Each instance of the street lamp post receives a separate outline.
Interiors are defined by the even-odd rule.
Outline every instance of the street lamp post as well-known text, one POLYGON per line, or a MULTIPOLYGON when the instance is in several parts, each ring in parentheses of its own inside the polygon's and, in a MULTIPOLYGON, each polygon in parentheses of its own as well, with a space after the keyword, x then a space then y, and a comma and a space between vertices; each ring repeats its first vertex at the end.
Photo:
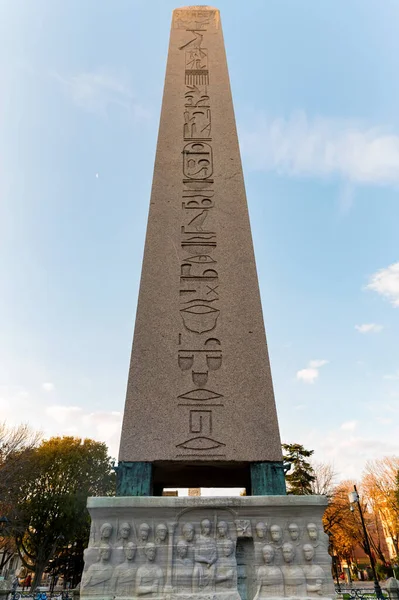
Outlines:
POLYGON ((378 579, 375 567, 375 563, 374 558, 372 554, 368 535, 361 507, 359 495, 357 491, 356 485, 354 485, 354 491, 349 493, 348 495, 351 506, 351 510, 354 511, 353 504, 357 504, 359 511, 361 521, 365 540, 365 548, 370 560, 371 567, 373 575, 374 583, 374 587, 377 598, 383 600, 384 598, 378 579))
POLYGON ((334 553, 334 548, 333 544, 332 533, 329 531, 327 531, 329 538, 329 545, 331 550, 332 564, 334 572, 336 578, 337 592, 341 594, 341 591, 339 577, 337 565, 337 557, 334 553))

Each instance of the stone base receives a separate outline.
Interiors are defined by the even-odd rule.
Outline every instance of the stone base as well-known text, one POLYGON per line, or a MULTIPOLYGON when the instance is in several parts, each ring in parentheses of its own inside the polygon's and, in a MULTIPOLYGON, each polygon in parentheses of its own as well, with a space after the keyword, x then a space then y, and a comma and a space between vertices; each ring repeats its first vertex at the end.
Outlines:
POLYGON ((223 498, 215 497, 101 497, 88 499, 88 507, 92 520, 89 546, 85 551, 85 565, 81 586, 81 599, 86 600, 130 600, 138 598, 158 600, 259 600, 296 597, 307 598, 334 598, 334 587, 331 572, 331 558, 328 553, 328 537, 323 531, 321 519, 328 501, 323 496, 248 496, 223 498))

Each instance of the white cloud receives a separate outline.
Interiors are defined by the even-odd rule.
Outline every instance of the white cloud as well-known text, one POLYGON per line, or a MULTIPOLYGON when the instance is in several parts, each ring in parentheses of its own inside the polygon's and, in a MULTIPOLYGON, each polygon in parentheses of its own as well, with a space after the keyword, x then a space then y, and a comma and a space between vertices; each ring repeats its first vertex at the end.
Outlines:
POLYGON ((318 369, 307 368, 305 369, 299 370, 296 374, 297 379, 298 379, 306 383, 314 383, 317 378, 318 378, 319 374, 318 369))
POLYGON ((399 307, 399 262, 396 262, 385 268, 381 269, 372 275, 366 288, 367 289, 372 290, 389 299, 392 304, 396 307, 399 307))
POLYGON ((5 421, 10 427, 22 423, 28 423, 33 430, 41 432, 42 436, 47 439, 52 436, 72 435, 85 438, 89 438, 104 442, 108 445, 110 456, 117 457, 120 434, 122 420, 122 411, 90 410, 84 407, 52 404, 48 406, 46 398, 53 397, 34 393, 21 386, 0 386, 0 420, 5 421))
POLYGON ((393 419, 392 418, 382 417, 377 417, 377 421, 383 425, 388 425, 393 423, 393 419))
MULTIPOLYGON (((399 453, 399 445, 398 441, 397 430, 392 430, 392 426, 385 425, 385 428, 389 428, 390 434, 383 437, 380 435, 376 437, 367 434, 357 435, 349 430, 342 430, 342 429, 325 432, 314 437, 311 443, 305 441, 305 447, 315 448, 315 452, 317 459, 323 462, 333 462, 338 474, 339 479, 360 479, 363 470, 367 461, 375 459, 379 459, 385 456, 399 453)), ((384 430, 380 428, 380 433, 384 430)))
POLYGON ((350 420, 352 421, 347 421, 342 423, 341 425, 341 429, 347 431, 354 431, 357 426, 358 422, 355 420, 350 420))
POLYGON ((355 329, 359 332, 364 334, 367 333, 378 333, 382 331, 383 327, 383 326, 378 324, 372 323, 368 323, 370 324, 355 325, 355 329))
POLYGON ((319 368, 329 363, 328 361, 323 359, 317 359, 315 360, 311 360, 307 368, 297 371, 296 375, 297 379, 306 383, 313 384, 319 376, 319 368))
POLYGON ((72 101, 79 107, 90 112, 104 116, 112 105, 120 107, 124 110, 136 120, 148 119, 150 116, 150 111, 138 102, 134 93, 127 73, 123 72, 116 72, 107 68, 102 68, 95 71, 89 72, 83 72, 75 75, 64 76, 54 72, 53 76, 61 85, 67 95, 71 97, 72 101))
POLYGON ((122 419, 122 413, 118 411, 87 411, 81 407, 75 406, 53 405, 45 408, 46 426, 45 434, 56 435, 76 435, 82 437, 89 437, 100 441, 104 441, 108 445, 110 454, 116 457, 118 448, 122 419))
MULTIPOLYGON (((280 174, 294 176, 319 177, 323 178, 336 176, 346 181, 365 184, 399 184, 399 135, 378 126, 371 126, 355 121, 321 117, 311 118, 301 111, 292 114, 289 118, 269 118, 263 113, 251 118, 252 128, 240 127, 240 143, 244 157, 255 170, 275 171, 280 174)), ((350 209, 353 199, 353 190, 348 189, 341 200, 344 210, 350 209)))
POLYGON ((329 363, 328 362, 328 361, 323 359, 319 360, 312 360, 309 362, 309 366, 312 368, 319 368, 329 363))
POLYGON ((82 408, 78 407, 70 406, 66 406, 54 405, 46 408, 45 412, 48 416, 52 418, 58 423, 63 424, 67 423, 71 419, 75 419, 82 412, 82 408))
POLYGON ((42 385, 42 389, 47 392, 51 392, 55 390, 55 385, 51 382, 44 382, 42 385))
POLYGON ((399 380, 399 369, 396 373, 384 375, 384 379, 391 380, 399 380))

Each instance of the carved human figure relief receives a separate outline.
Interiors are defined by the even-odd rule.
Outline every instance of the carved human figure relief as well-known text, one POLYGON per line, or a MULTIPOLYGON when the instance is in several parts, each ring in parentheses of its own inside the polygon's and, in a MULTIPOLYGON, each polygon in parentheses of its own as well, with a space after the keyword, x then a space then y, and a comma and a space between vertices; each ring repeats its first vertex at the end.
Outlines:
POLYGON ((112 536, 113 530, 113 526, 108 522, 106 522, 101 525, 100 530, 100 539, 95 541, 95 543, 84 551, 85 570, 87 571, 89 567, 97 562, 98 558, 98 548, 105 547, 112 548, 110 541, 112 536))
POLYGON ((257 591, 254 600, 259 600, 272 597, 284 597, 284 584, 282 571, 278 566, 274 565, 275 551, 272 545, 267 544, 262 547, 262 554, 264 565, 260 566, 257 571, 257 591))
POLYGON ((193 576, 193 568, 194 566, 193 559, 188 556, 189 546, 188 542, 184 540, 180 540, 176 546, 176 555, 174 563, 174 587, 177 592, 185 592, 190 593, 192 592, 193 576))
POLYGON ((129 539, 131 531, 131 527, 129 523, 127 522, 122 522, 119 527, 118 536, 118 540, 122 540, 122 544, 126 545, 129 539))
POLYGON ((110 541, 112 534, 113 531, 113 527, 110 523, 106 522, 107 523, 103 523, 100 529, 100 545, 109 544, 110 546, 110 541))
POLYGON ((294 545, 288 542, 283 544, 282 549, 283 563, 281 570, 283 574, 284 582, 285 596, 292 597, 306 597, 307 593, 306 588, 306 581, 305 574, 302 567, 294 564, 296 552, 294 545))
POLYGON ((84 595, 102 595, 109 591, 111 586, 111 580, 113 572, 113 568, 110 563, 111 553, 111 547, 108 545, 102 545, 98 550, 98 561, 91 565, 84 574, 82 578, 81 588, 84 595))
POLYGON ((139 525, 137 536, 138 538, 138 556, 140 564, 146 564, 147 560, 145 553, 145 547, 148 542, 151 528, 147 523, 144 522, 139 525))
POLYGON ((292 522, 288 524, 288 530, 289 540, 294 546, 298 547, 300 544, 300 529, 299 527, 296 523, 292 522))
POLYGON ((305 564, 303 568, 305 574, 306 580, 307 594, 310 596, 323 596, 323 584, 326 578, 323 569, 318 565, 313 564, 315 553, 314 547, 310 544, 305 544, 303 547, 303 555, 305 560, 305 564))
POLYGON ((273 546, 275 553, 275 564, 280 566, 283 562, 282 554, 283 536, 283 532, 281 527, 277 524, 273 524, 270 528, 271 545, 273 546))
POLYGON ((266 542, 267 530, 267 525, 263 521, 256 523, 255 528, 254 542, 255 562, 256 565, 260 565, 263 563, 263 559, 262 550, 266 542))
POLYGON ((307 531, 309 542, 313 547, 315 552, 314 561, 318 564, 325 564, 330 565, 331 561, 330 555, 328 553, 328 549, 320 539, 318 527, 315 523, 312 522, 307 524, 307 531))
POLYGON ((216 540, 218 555, 219 556, 223 555, 224 542, 230 538, 229 531, 229 527, 227 522, 223 520, 217 522, 216 527, 216 540))
POLYGON ((122 522, 119 527, 118 532, 118 540, 117 538, 118 545, 114 552, 115 560, 116 563, 122 563, 125 559, 125 555, 124 551, 127 546, 131 532, 131 525, 127 522, 122 522))
POLYGON ((219 540, 223 540, 230 539, 228 522, 222 520, 217 522, 216 529, 217 537, 219 540))
POLYGON ((167 543, 167 538, 168 532, 167 525, 163 523, 160 523, 156 525, 155 530, 155 540, 156 544, 160 544, 167 543))
POLYGON ((130 596, 134 595, 137 567, 134 562, 137 548, 135 542, 127 542, 124 551, 125 561, 114 568, 111 587, 117 596, 130 596))
POLYGON ((139 527, 138 536, 139 541, 144 544, 148 541, 151 527, 146 523, 141 523, 139 527))
POLYGON ((263 522, 258 522, 255 526, 256 539, 262 541, 266 540, 267 529, 267 525, 263 522))
POLYGON ((136 595, 140 596, 153 597, 157 596, 162 592, 163 584, 163 570, 155 563, 156 553, 156 545, 151 542, 147 542, 144 548, 144 551, 146 559, 146 564, 140 566, 137 571, 136 578, 136 595))
POLYGON ((210 519, 203 519, 200 524, 200 533, 196 539, 194 551, 195 562, 193 574, 193 591, 198 592, 207 591, 215 591, 215 576, 217 556, 217 548, 215 540, 211 536, 212 525, 210 519))
POLYGON ((219 552, 218 557, 216 571, 216 591, 228 591, 233 589, 237 590, 237 563, 235 555, 235 544, 233 540, 226 538, 224 538, 220 546, 218 545, 219 552))
POLYGON ((183 525, 182 530, 182 537, 184 541, 186 541, 188 547, 187 556, 194 562, 194 546, 193 544, 195 536, 195 529, 193 523, 188 522, 183 525))
POLYGON ((168 557, 168 539, 167 541, 168 533, 168 529, 166 523, 158 523, 155 528, 155 543, 157 547, 157 561, 164 571, 166 569, 168 557))

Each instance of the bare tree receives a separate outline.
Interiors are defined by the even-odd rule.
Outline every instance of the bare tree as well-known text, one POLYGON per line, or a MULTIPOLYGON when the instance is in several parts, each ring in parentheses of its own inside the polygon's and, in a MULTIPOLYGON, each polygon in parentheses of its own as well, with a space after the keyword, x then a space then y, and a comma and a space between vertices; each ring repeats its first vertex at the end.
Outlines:
POLYGON ((0 573, 1 573, 17 550, 15 542, 15 533, 18 528, 16 511, 16 507, 9 501, 8 494, 25 462, 26 453, 38 445, 41 437, 41 433, 33 431, 27 424, 10 427, 4 422, 0 422, 0 517, 2 517, 2 525, 0 533, 0 573))
POLYGON ((324 495, 330 498, 332 496, 336 483, 337 474, 335 472, 333 464, 329 463, 312 462, 313 471, 315 479, 311 484, 312 494, 320 495, 324 495))
POLYGON ((11 455, 25 449, 36 447, 43 435, 39 432, 34 431, 26 424, 22 424, 12 427, 8 426, 5 421, 0 423, 0 468, 11 455))

